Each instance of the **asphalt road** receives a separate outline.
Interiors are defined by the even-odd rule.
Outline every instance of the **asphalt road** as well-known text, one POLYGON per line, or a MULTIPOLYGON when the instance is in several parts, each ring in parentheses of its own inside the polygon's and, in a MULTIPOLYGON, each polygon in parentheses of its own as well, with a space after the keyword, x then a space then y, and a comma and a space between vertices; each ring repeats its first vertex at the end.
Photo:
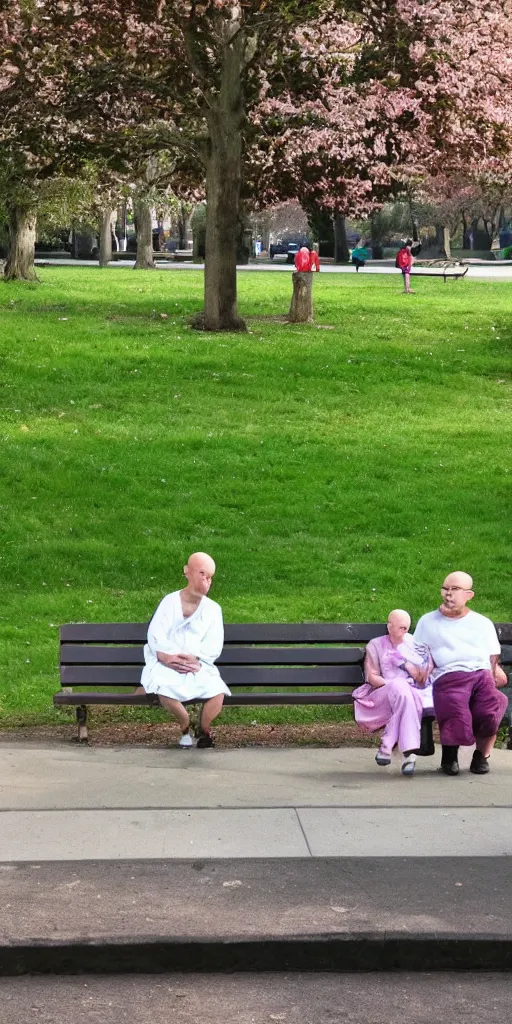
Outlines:
POLYGON ((411 1024, 431 1024, 434 1019, 456 1024, 484 1021, 488 1024, 509 1024, 512 995, 512 975, 503 974, 457 973, 401 975, 391 974, 275 974, 133 976, 129 977, 20 978, 0 980, 0 1024, 117 1024, 268 1024, 411 1024))

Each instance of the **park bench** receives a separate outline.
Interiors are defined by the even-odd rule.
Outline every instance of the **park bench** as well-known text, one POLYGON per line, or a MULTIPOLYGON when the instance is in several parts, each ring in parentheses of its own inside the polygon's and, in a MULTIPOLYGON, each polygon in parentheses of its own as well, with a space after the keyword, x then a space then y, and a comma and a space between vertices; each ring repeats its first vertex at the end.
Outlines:
MULTIPOLYGON (((363 682, 364 645, 370 640, 387 632, 385 624, 357 623, 277 624, 256 623, 252 624, 226 624, 225 629, 225 645, 217 663, 223 678, 233 692, 225 701, 226 706, 325 705, 353 704, 352 690, 363 682)), ((79 741, 87 740, 87 706, 158 706, 158 697, 135 692, 144 662, 143 649, 147 633, 147 623, 64 624, 60 629, 60 671, 61 691, 53 696, 55 706, 75 706, 79 741)), ((496 625, 502 646, 502 664, 512 666, 512 637, 512 623, 496 625)))
POLYGON ((453 260, 427 260, 421 261, 417 260, 413 268, 412 276, 424 276, 443 277, 445 284, 448 278, 457 279, 464 277, 468 272, 469 267, 463 265, 457 261, 453 260))
MULTIPOLYGON (((152 255, 154 262, 193 262, 193 251, 188 249, 186 250, 176 250, 172 252, 166 251, 153 251, 152 255)), ((125 252, 123 253, 113 253, 113 259, 136 259, 136 252, 125 252)))

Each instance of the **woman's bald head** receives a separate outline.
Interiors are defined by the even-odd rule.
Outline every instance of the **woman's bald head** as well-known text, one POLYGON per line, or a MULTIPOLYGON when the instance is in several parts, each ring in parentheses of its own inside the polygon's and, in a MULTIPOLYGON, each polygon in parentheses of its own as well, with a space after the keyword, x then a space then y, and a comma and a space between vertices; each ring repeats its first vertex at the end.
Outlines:
POLYGON ((401 642, 410 629, 411 619, 408 613, 402 609, 395 609, 389 613, 387 623, 387 630, 392 643, 397 644, 401 642))

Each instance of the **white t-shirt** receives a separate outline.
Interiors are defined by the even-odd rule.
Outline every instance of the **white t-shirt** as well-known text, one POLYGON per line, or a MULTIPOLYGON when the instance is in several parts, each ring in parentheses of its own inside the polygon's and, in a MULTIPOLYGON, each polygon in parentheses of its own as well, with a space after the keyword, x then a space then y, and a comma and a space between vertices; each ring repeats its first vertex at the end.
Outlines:
POLYGON ((494 625, 490 619, 470 610, 464 617, 453 619, 443 615, 438 609, 421 617, 417 624, 414 635, 415 642, 428 644, 435 666, 432 676, 434 681, 442 675, 456 671, 471 672, 491 668, 490 655, 499 655, 501 651, 500 644, 494 625))

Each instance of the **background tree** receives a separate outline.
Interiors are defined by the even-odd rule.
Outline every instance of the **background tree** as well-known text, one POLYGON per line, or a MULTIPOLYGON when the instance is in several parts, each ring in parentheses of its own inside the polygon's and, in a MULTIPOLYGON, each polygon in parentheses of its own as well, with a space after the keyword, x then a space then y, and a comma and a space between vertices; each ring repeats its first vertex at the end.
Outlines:
POLYGON ((207 211, 204 326, 213 330, 243 328, 236 303, 236 248, 243 198, 259 187, 270 204, 289 196, 331 211, 339 217, 368 214, 423 169, 444 171, 465 157, 504 153, 510 142, 510 95, 512 0, 358 0, 124 0, 49 0, 37 5, 3 2, 13 25, 22 7, 26 34, 5 49, 0 79, 10 99, 36 93, 38 105, 46 101, 55 119, 67 119, 55 137, 105 150, 128 145, 143 125, 151 149, 171 152, 183 188, 199 187, 206 179, 207 211))
MULTIPOLYGON (((431 180, 439 174, 438 197, 449 178, 460 178, 491 157, 504 161, 511 150, 512 105, 508 82, 511 74, 512 10, 511 0, 477 2, 430 0, 423 2, 386 0, 378 4, 357 4, 358 11, 343 28, 341 40, 335 25, 326 42, 311 31, 304 42, 306 58, 312 61, 319 52, 325 81, 322 94, 305 102, 290 85, 287 93, 266 96, 255 116, 266 129, 262 143, 267 156, 266 172, 262 179, 270 201, 284 194, 297 197, 304 206, 331 210, 338 225, 343 217, 366 217, 392 197, 409 195, 425 175, 431 180)), ((448 185, 447 196, 453 198, 454 188, 448 185)))

